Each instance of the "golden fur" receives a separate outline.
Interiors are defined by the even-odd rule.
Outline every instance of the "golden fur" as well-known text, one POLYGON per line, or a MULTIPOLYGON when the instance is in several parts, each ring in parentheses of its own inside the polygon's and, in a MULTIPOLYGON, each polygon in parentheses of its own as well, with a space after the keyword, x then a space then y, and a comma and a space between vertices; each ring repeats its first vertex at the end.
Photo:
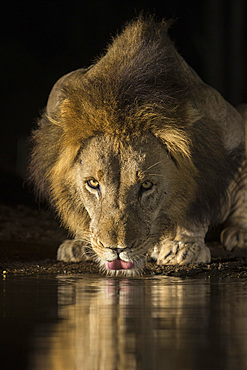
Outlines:
MULTIPOLYGON (((244 158, 244 131, 242 117, 215 90, 204 84, 177 52, 167 33, 168 22, 156 23, 153 18, 140 18, 128 25, 108 49, 106 54, 89 69, 75 71, 61 78, 55 85, 50 95, 46 110, 33 134, 33 149, 30 166, 31 177, 42 196, 47 197, 55 208, 64 224, 81 244, 80 252, 68 243, 59 250, 59 259, 80 260, 87 246, 90 255, 95 255, 103 268, 116 258, 135 264, 132 272, 142 268, 148 248, 154 249, 153 257, 163 264, 165 258, 159 260, 158 255, 161 250, 167 256, 167 240, 181 241, 182 235, 195 235, 196 232, 186 232, 181 230, 205 229, 204 225, 209 225, 217 221, 223 204, 228 196, 228 188, 244 158), (100 182, 96 191, 87 184, 90 179, 100 182), (143 184, 151 183, 153 187, 146 190, 143 184), (72 256, 75 250, 79 257, 72 256)), ((190 248, 180 247, 169 246, 168 254, 172 255, 174 248, 181 249, 181 259, 185 261, 184 248, 191 250, 196 262, 207 262, 210 258, 202 242, 195 247, 195 236, 189 238, 190 248)))

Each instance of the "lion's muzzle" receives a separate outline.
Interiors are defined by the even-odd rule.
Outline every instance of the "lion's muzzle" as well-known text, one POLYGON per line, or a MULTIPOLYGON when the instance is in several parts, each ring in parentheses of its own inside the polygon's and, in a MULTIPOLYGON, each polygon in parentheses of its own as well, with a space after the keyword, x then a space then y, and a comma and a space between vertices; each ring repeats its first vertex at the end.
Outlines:
POLYGON ((127 248, 108 248, 109 252, 108 253, 108 257, 106 262, 106 266, 107 270, 120 270, 133 269, 134 267, 134 263, 129 258, 127 248))

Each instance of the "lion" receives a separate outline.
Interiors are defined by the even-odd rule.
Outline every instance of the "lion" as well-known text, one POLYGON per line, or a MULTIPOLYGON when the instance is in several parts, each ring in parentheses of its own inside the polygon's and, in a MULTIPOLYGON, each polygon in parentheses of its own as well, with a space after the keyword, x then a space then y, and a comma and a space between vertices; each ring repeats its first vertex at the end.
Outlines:
POLYGON ((67 262, 77 262, 90 259, 98 263, 99 269, 112 274, 134 275, 142 272, 148 254, 160 265, 172 264, 211 263, 210 249, 205 245, 205 235, 210 227, 224 223, 221 239, 223 246, 228 249, 247 247, 247 164, 245 158, 245 134, 243 118, 217 91, 205 84, 187 64, 177 51, 168 34, 169 22, 141 16, 129 23, 107 49, 106 53, 87 69, 79 69, 60 78, 51 91, 46 108, 32 136, 33 146, 30 163, 30 176, 40 195, 48 200, 73 238, 64 242, 58 249, 57 258, 67 262))

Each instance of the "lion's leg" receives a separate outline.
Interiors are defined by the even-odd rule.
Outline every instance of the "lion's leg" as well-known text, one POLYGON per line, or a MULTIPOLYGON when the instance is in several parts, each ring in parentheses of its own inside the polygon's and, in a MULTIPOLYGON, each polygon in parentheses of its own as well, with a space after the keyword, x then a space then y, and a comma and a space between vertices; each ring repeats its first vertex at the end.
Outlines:
POLYGON ((59 247, 57 253, 57 260, 67 262, 79 262, 92 259, 91 248, 87 246, 86 242, 78 238, 73 239, 75 240, 65 240, 59 247))
MULTIPOLYGON (((243 163, 240 172, 237 176, 235 180, 230 184, 229 189, 229 195, 230 203, 228 216, 225 224, 225 228, 221 234, 221 242, 227 250, 231 250, 235 248, 247 248, 247 158, 243 163)), ((245 126, 245 144, 247 149, 247 104, 243 104, 237 107, 237 108, 243 118, 245 126)))
POLYGON ((154 249, 153 253, 150 255, 157 260, 158 265, 174 264, 178 264, 183 265, 191 263, 209 263, 211 260, 211 256, 209 248, 204 244, 205 235, 207 231, 208 227, 206 226, 191 226, 188 228, 178 227, 177 230, 176 237, 172 240, 165 239, 158 244, 154 249))
POLYGON ((237 178, 230 187, 231 205, 229 215, 225 223, 225 228, 221 234, 221 241, 223 245, 227 250, 231 250, 234 248, 247 248, 247 159, 243 163, 241 171, 237 178))

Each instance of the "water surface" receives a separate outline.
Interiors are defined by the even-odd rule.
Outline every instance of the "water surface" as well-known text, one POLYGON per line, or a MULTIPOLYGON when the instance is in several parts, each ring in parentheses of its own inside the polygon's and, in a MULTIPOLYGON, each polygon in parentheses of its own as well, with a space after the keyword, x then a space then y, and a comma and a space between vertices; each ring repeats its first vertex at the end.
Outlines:
POLYGON ((169 277, 129 278, 114 278, 86 275, 64 276, 55 277, 7 277, 1 281, 1 291, 0 320, 1 330, 0 369, 55 369, 62 370, 78 369, 95 370, 136 369, 201 370, 206 369, 247 370, 247 286, 245 281, 224 280, 220 281, 183 279, 169 277))

